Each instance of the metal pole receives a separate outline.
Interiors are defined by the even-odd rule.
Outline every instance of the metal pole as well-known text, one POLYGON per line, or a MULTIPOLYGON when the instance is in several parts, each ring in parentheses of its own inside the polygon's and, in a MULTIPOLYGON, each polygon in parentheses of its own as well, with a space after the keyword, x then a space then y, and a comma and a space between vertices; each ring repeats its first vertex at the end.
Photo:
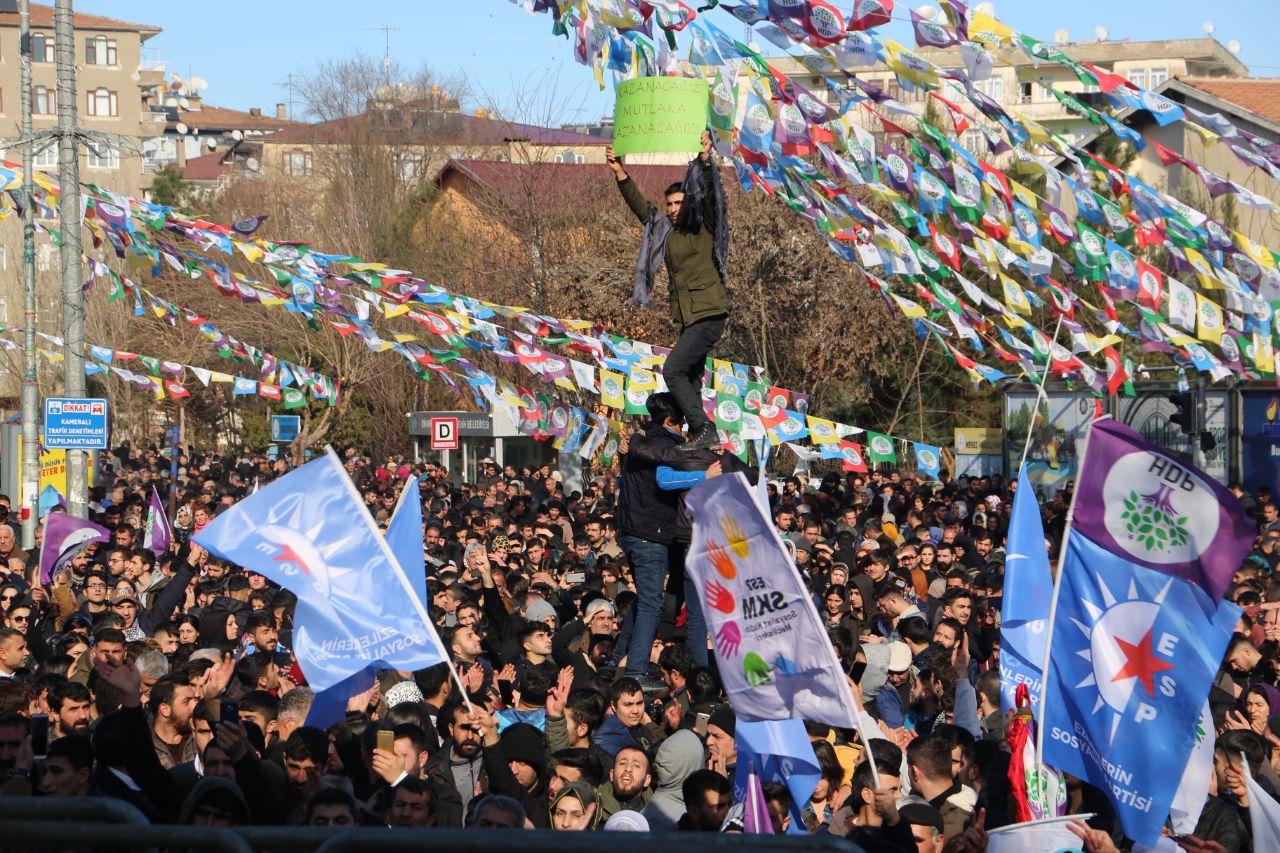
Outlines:
POLYGON ((35 336, 37 313, 35 259, 35 233, 32 171, 34 164, 34 144, 30 138, 32 134, 32 50, 29 23, 29 0, 20 0, 20 75, 21 133, 27 140, 22 147, 23 180, 22 195, 22 215, 23 233, 22 266, 24 301, 24 371, 21 392, 22 424, 22 475, 20 479, 22 534, 22 547, 29 551, 35 546, 35 535, 38 519, 39 465, 39 435, 40 401, 35 336))
MULTIPOLYGON (((81 399, 86 396, 86 379, 84 369, 84 300, 82 286, 81 201, 79 191, 78 144, 76 117, 75 49, 72 0, 57 0, 55 8, 55 49, 57 68, 60 197, 62 310, 64 346, 64 395, 81 399)), ((67 450, 68 510, 72 515, 83 518, 87 516, 87 468, 85 451, 67 450)))

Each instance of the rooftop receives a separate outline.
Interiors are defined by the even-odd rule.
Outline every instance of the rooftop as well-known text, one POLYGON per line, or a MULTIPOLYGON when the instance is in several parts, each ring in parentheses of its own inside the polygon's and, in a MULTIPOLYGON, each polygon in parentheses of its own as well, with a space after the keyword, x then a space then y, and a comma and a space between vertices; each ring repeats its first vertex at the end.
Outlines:
POLYGON ((1181 83, 1222 100, 1229 102, 1273 122, 1280 122, 1280 78, 1226 77, 1210 77, 1187 76, 1177 78, 1181 83))
POLYGON ((501 145, 515 140, 544 145, 607 145, 607 138, 558 129, 471 115, 465 113, 407 109, 397 109, 299 126, 277 133, 270 138, 270 142, 299 143, 342 142, 366 121, 378 121, 384 126, 383 137, 391 144, 501 145))
MULTIPOLYGON (((87 29, 125 31, 135 31, 143 34, 143 40, 160 33, 162 28, 153 25, 133 23, 107 17, 76 12, 72 18, 75 29, 87 29)), ((43 28, 52 28, 54 24, 54 7, 33 3, 30 6, 30 23, 32 27, 43 28)), ((19 27, 19 13, 15 11, 0 11, 0 27, 19 27)))
POLYGON ((185 180, 192 181, 216 181, 226 173, 227 167, 222 161, 224 153, 214 153, 207 155, 188 159, 182 169, 182 175, 185 180))
POLYGON ((168 109, 170 125, 182 122, 192 129, 207 130, 274 130, 305 127, 303 123, 287 119, 278 118, 274 113, 250 112, 231 109, 204 103, 199 110, 168 109))

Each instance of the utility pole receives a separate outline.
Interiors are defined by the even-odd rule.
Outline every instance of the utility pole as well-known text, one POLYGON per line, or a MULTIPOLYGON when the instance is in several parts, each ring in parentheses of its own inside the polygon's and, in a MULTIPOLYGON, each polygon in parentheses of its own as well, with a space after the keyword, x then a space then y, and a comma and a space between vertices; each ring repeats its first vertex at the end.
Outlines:
POLYGON ((380 27, 365 28, 366 30, 383 32, 384 36, 384 44, 383 67, 386 86, 391 86, 391 79, 390 75, 391 61, 389 45, 390 43, 390 34, 393 32, 399 32, 398 27, 394 27, 387 25, 380 27))
MULTIPOLYGON (((80 399, 86 396, 86 380, 84 368, 84 300, 82 281, 81 209, 78 160, 79 141, 76 117, 75 47, 72 0, 56 0, 54 20, 58 110, 61 252, 62 329, 64 342, 64 395, 80 399)), ((88 490, 86 451, 71 449, 67 453, 68 511, 81 519, 87 517, 88 490)))
POLYGON ((35 331, 37 316, 35 261, 35 235, 33 189, 34 142, 32 138, 32 51, 29 14, 29 0, 20 0, 20 76, 21 132, 26 141, 22 145, 23 182, 22 193, 22 216, 23 234, 22 267, 24 299, 24 370, 21 394, 23 451, 22 456, 21 495, 22 547, 29 551, 35 547, 35 535, 38 519, 39 465, 39 433, 38 420, 41 416, 35 331))

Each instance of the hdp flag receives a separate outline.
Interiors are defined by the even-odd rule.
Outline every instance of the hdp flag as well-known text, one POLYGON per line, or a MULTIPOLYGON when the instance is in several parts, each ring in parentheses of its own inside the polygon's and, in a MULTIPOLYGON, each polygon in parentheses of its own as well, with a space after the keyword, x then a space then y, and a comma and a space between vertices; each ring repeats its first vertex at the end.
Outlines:
POLYGON ((1234 496, 1210 477, 1149 442, 1132 429, 1111 419, 1095 421, 1089 435, 1088 453, 1076 493, 1072 535, 1080 534, 1120 559, 1199 584, 1213 602, 1222 598, 1233 576, 1252 547, 1256 530, 1234 496))
POLYGON ((821 770, 802 719, 754 722, 739 721, 735 729, 735 742, 737 750, 734 802, 746 802, 749 776, 754 771, 761 783, 772 781, 784 784, 792 796, 793 803, 788 834, 804 835, 803 810, 813 794, 821 777, 821 770))
POLYGON ((721 674, 731 705, 740 721, 804 719, 850 729, 859 725, 856 703, 806 588, 771 522, 761 511, 743 474, 734 474, 694 487, 685 499, 695 521, 687 564, 689 575, 699 593, 710 632, 715 638, 721 674))
POLYGON ((987 853, 1041 853, 1046 850, 1058 853, 1069 853, 1082 850, 1082 842, 1068 828, 1073 820, 1086 820, 1094 816, 1090 814, 1056 817, 1005 826, 989 831, 987 853))
POLYGON ((386 540, 398 562, 413 583, 425 588, 425 570, 422 505, 417 477, 410 477, 405 484, 386 531, 386 540))
POLYGON ((110 542, 111 534, 107 528, 64 512, 49 513, 45 521, 43 543, 39 563, 41 584, 50 584, 54 576, 65 567, 67 563, 93 542, 110 542))
POLYGON ((918 470, 923 472, 936 479, 941 472, 940 451, 938 447, 916 442, 913 445, 918 470))
POLYGON ((251 569, 288 589, 298 597, 294 636, 295 654, 310 684, 318 693, 374 665, 409 671, 436 665, 447 658, 419 594, 377 528, 336 455, 331 452, 291 472, 234 505, 197 534, 193 541, 220 557, 251 569))
POLYGON ((1046 664, 1046 762, 1108 791, 1128 837, 1150 845, 1158 835, 1193 747, 1192 732, 1240 611, 1234 604, 1220 602, 1221 595, 1251 545, 1254 534, 1236 499, 1198 470, 1182 464, 1125 426, 1104 419, 1093 424, 1075 498, 1073 522, 1062 567, 1053 645, 1057 652, 1046 664))
POLYGON ((153 485, 151 490, 149 511, 144 538, 143 547, 151 551, 158 557, 168 549, 172 538, 172 530, 169 520, 160 500, 157 491, 153 485))
POLYGON ((1015 695, 1018 684, 1027 684, 1033 708, 1038 707, 1043 667, 1046 623, 1051 601, 1052 580, 1040 512, 1025 466, 1020 469, 1009 525, 1001 615, 1001 713, 1005 714, 1016 708, 1015 695))

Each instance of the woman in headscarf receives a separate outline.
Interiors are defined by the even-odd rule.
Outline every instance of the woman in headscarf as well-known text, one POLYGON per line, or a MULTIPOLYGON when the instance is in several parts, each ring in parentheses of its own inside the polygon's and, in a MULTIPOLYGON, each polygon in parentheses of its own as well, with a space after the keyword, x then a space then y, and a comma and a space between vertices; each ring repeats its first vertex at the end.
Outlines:
POLYGON ((594 788, 586 782, 576 781, 567 783, 556 793, 550 805, 551 828, 555 830, 576 831, 595 829, 598 804, 594 788))

